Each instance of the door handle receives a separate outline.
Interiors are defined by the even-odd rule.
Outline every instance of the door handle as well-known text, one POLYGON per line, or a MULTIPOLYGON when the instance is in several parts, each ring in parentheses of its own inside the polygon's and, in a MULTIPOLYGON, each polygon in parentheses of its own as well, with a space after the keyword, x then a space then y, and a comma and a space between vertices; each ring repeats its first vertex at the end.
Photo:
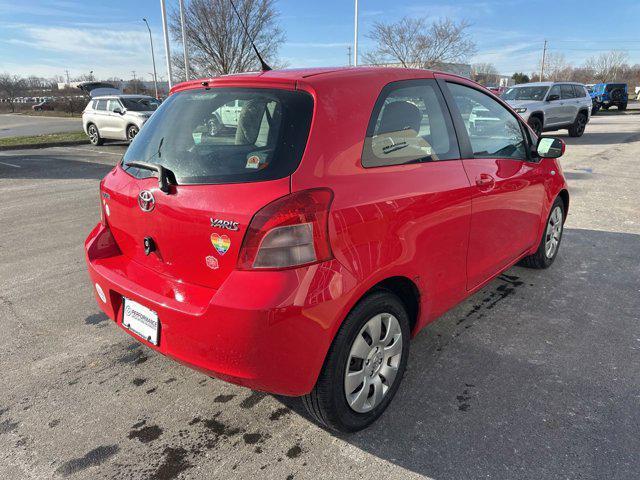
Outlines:
POLYGON ((484 190, 488 190, 493 188, 495 184, 495 178, 490 175, 485 173, 481 173, 476 179, 476 185, 479 187, 484 190))

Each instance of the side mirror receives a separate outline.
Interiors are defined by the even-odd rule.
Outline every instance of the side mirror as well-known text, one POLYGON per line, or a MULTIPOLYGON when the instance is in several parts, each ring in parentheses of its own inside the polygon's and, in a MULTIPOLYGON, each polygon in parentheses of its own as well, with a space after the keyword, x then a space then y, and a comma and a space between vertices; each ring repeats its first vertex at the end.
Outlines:
POLYGON ((540 158, 557 158, 561 157, 564 153, 566 148, 565 144, 561 139, 555 138, 545 137, 539 138, 538 144, 536 149, 537 153, 540 158))
POLYGON ((114 107, 113 113, 116 113, 122 115, 124 113, 120 107, 116 107, 115 109, 114 107))
POLYGON ((549 95, 547 99, 548 102, 560 100, 560 96, 556 94, 551 94, 553 95, 549 95))

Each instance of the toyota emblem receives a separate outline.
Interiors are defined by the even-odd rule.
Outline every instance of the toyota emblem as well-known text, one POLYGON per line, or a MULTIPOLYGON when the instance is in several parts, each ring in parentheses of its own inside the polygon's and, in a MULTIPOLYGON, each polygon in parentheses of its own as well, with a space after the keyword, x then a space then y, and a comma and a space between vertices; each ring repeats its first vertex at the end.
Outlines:
POLYGON ((144 190, 139 193, 138 198, 138 205, 142 211, 149 212, 153 210, 155 206, 155 200, 151 191, 144 190))

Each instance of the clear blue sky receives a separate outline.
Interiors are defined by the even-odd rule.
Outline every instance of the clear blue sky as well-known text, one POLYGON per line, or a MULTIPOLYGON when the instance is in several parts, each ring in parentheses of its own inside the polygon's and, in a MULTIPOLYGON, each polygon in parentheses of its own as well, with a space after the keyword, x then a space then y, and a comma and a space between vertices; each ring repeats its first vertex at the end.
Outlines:
MULTIPOLYGON (((492 62, 501 73, 510 74, 516 71, 532 72, 539 62, 543 39, 548 38, 551 51, 564 53, 570 64, 579 65, 589 56, 611 49, 628 51, 630 63, 640 63, 640 0, 615 0, 615 15, 606 19, 607 2, 598 1, 534 0, 423 1, 419 0, 360 0, 361 51, 372 47, 365 35, 375 21, 395 21, 406 15, 427 17, 433 19, 445 17, 469 20, 472 24, 470 32, 479 49, 472 62, 492 62)), ((153 29, 159 71, 166 77, 162 45, 159 0, 115 0, 103 1, 71 0, 0 0, 0 72, 45 76, 62 75, 67 68, 73 76, 93 70, 98 77, 130 78, 132 70, 150 80, 151 66, 146 28, 140 19, 146 15, 153 29)), ((291 67, 347 64, 347 46, 353 41, 353 0, 279 0, 280 21, 288 39, 279 54, 291 67)), ((170 8, 177 8, 177 0, 166 0, 170 8)))

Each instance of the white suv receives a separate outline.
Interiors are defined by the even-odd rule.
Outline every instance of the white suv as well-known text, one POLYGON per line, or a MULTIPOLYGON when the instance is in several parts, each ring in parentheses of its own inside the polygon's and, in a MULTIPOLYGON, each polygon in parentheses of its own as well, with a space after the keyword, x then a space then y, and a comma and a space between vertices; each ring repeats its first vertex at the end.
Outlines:
POLYGON ((82 118, 84 130, 93 145, 101 145, 105 139, 122 140, 132 141, 144 124, 161 103, 151 96, 118 94, 120 95, 106 95, 93 97, 83 112, 82 118))
POLYGON ((504 92, 501 97, 515 109, 527 122, 538 136, 543 132, 564 129, 568 129, 570 136, 581 137, 591 116, 592 100, 585 86, 581 84, 568 82, 537 82, 518 85, 511 87, 504 92))

